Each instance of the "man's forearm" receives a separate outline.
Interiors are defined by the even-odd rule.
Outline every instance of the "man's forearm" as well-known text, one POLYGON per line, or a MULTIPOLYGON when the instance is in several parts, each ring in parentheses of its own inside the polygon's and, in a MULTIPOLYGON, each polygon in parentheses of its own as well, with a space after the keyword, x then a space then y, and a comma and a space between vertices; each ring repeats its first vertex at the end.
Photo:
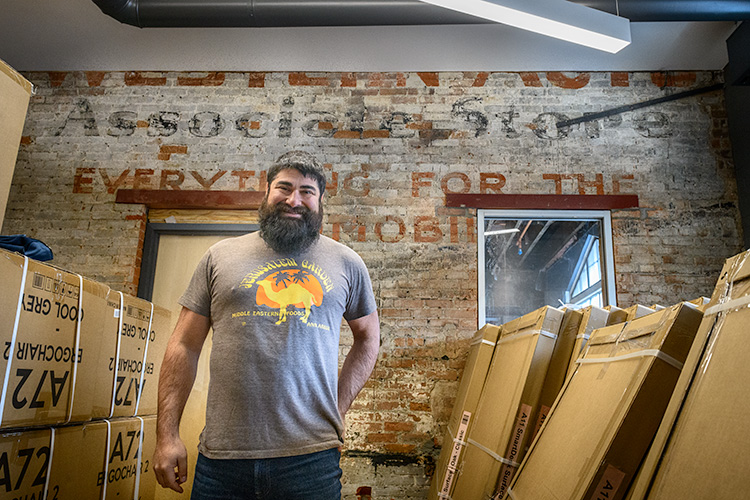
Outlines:
POLYGON ((370 316, 348 322, 354 335, 354 342, 346 357, 339 376, 338 395, 339 412, 343 417, 356 397, 364 386, 371 374, 377 359, 380 344, 379 323, 377 313, 372 313, 370 316))
POLYGON ((198 357, 188 349, 178 343, 169 345, 160 371, 158 391, 157 432, 159 438, 173 438, 179 436, 179 423, 196 376, 198 357))

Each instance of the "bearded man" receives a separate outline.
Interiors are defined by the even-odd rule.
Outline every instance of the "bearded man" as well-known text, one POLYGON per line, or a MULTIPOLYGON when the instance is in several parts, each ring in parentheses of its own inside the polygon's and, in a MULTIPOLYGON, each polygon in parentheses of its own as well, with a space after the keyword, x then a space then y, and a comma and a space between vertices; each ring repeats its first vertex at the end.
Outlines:
POLYGON ((344 434, 344 416, 369 376, 376 361, 379 345, 379 323, 371 282, 363 261, 353 250, 320 234, 326 180, 320 164, 308 153, 293 151, 281 156, 267 172, 267 190, 259 212, 260 231, 222 241, 211 247, 203 257, 179 303, 183 306, 165 355, 160 374, 155 473, 160 485, 181 493, 187 477, 187 451, 179 435, 179 423, 196 374, 199 355, 210 328, 214 329, 205 427, 201 435, 192 492, 192 499, 337 500, 341 497, 340 451, 344 434), (352 330, 354 342, 338 375, 339 332, 342 316, 352 330))

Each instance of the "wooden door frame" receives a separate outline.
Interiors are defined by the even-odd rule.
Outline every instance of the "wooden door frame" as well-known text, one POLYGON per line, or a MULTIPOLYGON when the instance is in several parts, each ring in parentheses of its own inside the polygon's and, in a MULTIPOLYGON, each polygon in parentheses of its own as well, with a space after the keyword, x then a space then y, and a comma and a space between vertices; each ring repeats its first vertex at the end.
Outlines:
POLYGON ((239 236, 259 230, 259 225, 254 223, 239 223, 213 224, 191 223, 187 224, 179 223, 154 223, 148 222, 146 226, 137 296, 150 301, 152 297, 154 281, 160 237, 164 235, 199 236, 223 235, 228 237, 233 236, 239 236))

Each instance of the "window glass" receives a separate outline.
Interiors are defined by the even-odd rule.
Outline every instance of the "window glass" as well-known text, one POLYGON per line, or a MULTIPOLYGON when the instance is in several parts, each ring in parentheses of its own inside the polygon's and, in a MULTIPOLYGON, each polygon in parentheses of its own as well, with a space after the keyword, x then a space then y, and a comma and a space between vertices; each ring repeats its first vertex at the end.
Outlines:
POLYGON ((480 311, 479 324, 489 323, 501 324, 546 305, 577 308, 593 305, 600 307, 614 303, 613 276, 611 265, 611 229, 608 212, 512 212, 479 210, 480 311))

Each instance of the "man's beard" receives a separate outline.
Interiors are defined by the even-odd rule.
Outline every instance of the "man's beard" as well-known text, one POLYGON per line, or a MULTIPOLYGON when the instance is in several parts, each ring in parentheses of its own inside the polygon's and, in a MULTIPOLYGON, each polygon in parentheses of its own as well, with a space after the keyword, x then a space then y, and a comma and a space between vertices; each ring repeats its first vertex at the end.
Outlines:
POLYGON ((290 254, 296 253, 306 250, 319 236, 322 225, 323 212, 321 206, 316 214, 303 205, 292 208, 282 202, 269 206, 266 199, 264 199, 259 210, 260 234, 267 244, 279 253, 290 254), (284 213, 293 213, 300 214, 301 218, 287 217, 284 213))

